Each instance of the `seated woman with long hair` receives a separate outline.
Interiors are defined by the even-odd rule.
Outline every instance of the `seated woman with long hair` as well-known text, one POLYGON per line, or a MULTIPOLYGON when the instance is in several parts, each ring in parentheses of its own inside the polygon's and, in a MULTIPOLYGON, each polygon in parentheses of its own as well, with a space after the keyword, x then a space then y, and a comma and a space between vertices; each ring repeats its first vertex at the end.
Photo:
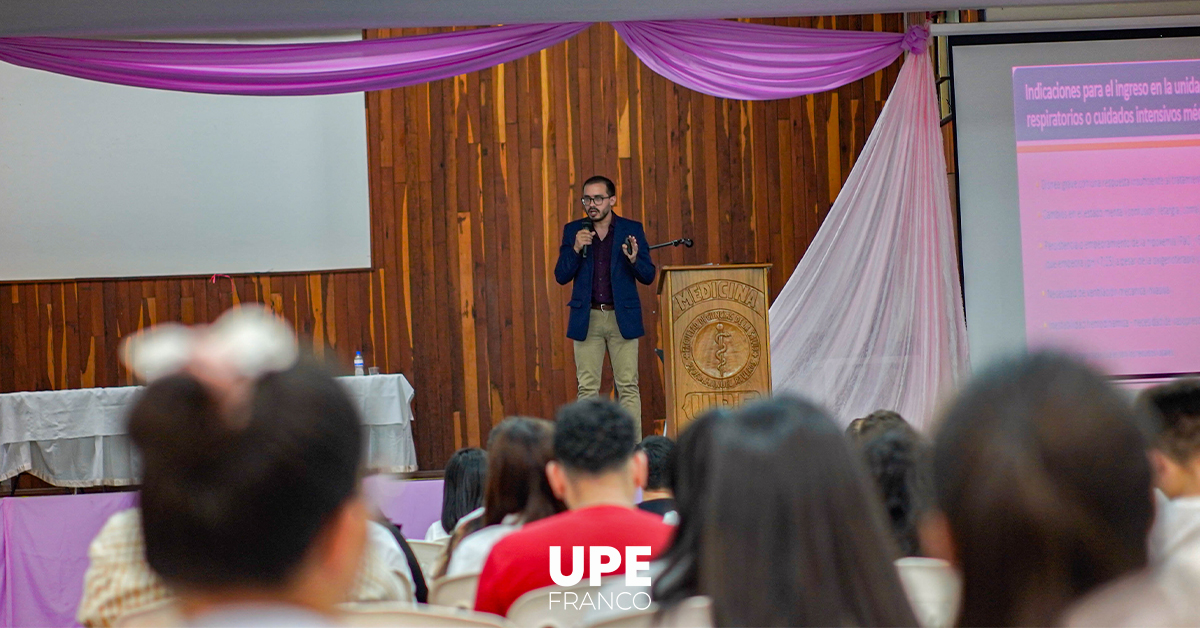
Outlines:
POLYGON ((917 624, 892 562, 899 555, 888 531, 876 491, 857 454, 824 410, 806 401, 783 397, 746 405, 716 428, 706 502, 698 551, 698 592, 711 598, 713 622, 719 626, 912 626, 917 624))
POLYGON ((730 416, 724 409, 716 409, 704 413, 689 423, 679 438, 673 452, 674 460, 670 467, 670 485, 674 494, 679 521, 670 547, 652 565, 652 569, 659 568, 661 573, 653 572, 652 598, 664 609, 698 594, 699 567, 697 563, 710 475, 710 464, 715 428, 730 416))
POLYGON ((426 533, 424 541, 440 541, 449 538, 460 523, 475 518, 482 513, 483 496, 486 479, 487 461, 487 452, 477 447, 458 449, 447 462, 444 475, 442 509, 440 518, 432 523, 426 533))
POLYGON ((294 365, 294 355, 264 366, 260 355, 235 354, 241 337, 233 333, 224 347, 202 347, 179 373, 158 377, 142 392, 131 412, 129 432, 143 459, 141 514, 148 563, 178 597, 180 609, 190 625, 322 625, 332 622, 336 604, 345 601, 361 564, 367 536, 368 511, 358 489, 363 442, 359 415, 343 388, 320 368, 305 364, 294 365))
POLYGON ((460 528, 459 533, 465 535, 452 548, 444 575, 449 576, 480 572, 492 547, 503 538, 527 524, 564 511, 565 505, 553 495, 545 474, 546 464, 554 459, 553 444, 553 424, 546 420, 523 417, 509 417, 491 431, 488 444, 488 464, 483 515, 467 529, 460 528))
MULTIPOLYGON (((949 407, 935 439, 933 460, 937 507, 941 510, 922 527, 923 549, 959 566, 963 582, 959 626, 1045 626, 1063 624, 1072 606, 1105 584, 1138 570, 1147 563, 1147 536, 1154 514, 1151 470, 1146 451, 1145 423, 1100 373, 1073 359, 1044 352, 995 365, 976 378, 949 407)), ((1111 613, 1100 621, 1113 621, 1111 613)))

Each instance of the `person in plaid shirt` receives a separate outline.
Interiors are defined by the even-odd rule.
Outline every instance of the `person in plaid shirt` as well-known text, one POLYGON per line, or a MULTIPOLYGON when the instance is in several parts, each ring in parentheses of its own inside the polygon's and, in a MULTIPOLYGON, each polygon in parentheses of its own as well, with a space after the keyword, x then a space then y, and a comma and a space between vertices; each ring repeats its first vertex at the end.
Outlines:
MULTIPOLYGON (((89 547, 89 567, 85 575, 83 596, 77 612, 77 621, 88 628, 109 627, 120 617, 163 601, 175 599, 173 594, 147 564, 139 510, 135 508, 118 512, 111 516, 89 547)), ((368 544, 357 582, 348 602, 412 601, 413 577, 404 555, 386 527, 371 521, 368 525, 368 544)))
POLYGON ((241 305, 206 327, 157 326, 126 341, 125 360, 132 373, 148 383, 129 412, 129 435, 141 456, 143 471, 139 510, 118 516, 93 545, 88 595, 79 613, 86 616, 93 607, 121 613, 120 605, 150 603, 161 595, 173 595, 179 602, 164 609, 191 626, 267 625, 328 626, 337 619, 337 605, 350 599, 355 588, 371 581, 372 538, 387 538, 397 558, 392 562, 405 571, 408 563, 387 528, 371 524, 360 484, 363 444, 360 414, 342 386, 317 364, 300 360, 293 330, 267 309, 241 305))

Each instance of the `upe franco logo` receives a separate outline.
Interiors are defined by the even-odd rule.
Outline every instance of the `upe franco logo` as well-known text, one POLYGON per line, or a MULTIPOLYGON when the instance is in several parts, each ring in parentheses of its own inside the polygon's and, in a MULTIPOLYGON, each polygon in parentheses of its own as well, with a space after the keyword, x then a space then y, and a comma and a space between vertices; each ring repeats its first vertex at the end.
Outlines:
MULTIPOLYGON (((562 573, 562 546, 550 546, 550 576, 557 586, 570 587, 579 584, 583 580, 585 564, 588 568, 589 586, 600 586, 603 575, 616 573, 622 566, 622 555, 618 549, 608 546, 591 546, 587 563, 584 559, 584 546, 572 546, 572 567, 569 576, 562 573)), ((636 592, 615 590, 607 593, 597 592, 594 600, 591 592, 551 592, 549 596, 550 609, 554 608, 556 603, 561 603, 563 608, 581 609, 585 608, 627 610, 645 610, 651 606, 651 597, 645 590, 636 592)), ((624 562, 625 586, 630 587, 651 587, 651 577, 638 574, 648 571, 650 562, 638 558, 648 558, 652 552, 651 546, 627 546, 625 550, 624 562)))

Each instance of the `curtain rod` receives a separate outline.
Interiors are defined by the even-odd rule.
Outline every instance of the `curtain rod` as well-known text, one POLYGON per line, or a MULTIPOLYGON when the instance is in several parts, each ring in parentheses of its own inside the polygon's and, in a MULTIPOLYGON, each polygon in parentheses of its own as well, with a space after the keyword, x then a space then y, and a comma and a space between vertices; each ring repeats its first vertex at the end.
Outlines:
POLYGON ((1167 28, 1200 26, 1200 15, 1176 15, 1126 18, 1107 18, 998 22, 958 23, 933 24, 931 28, 931 36, 979 35, 1019 33, 1139 29, 1167 28))

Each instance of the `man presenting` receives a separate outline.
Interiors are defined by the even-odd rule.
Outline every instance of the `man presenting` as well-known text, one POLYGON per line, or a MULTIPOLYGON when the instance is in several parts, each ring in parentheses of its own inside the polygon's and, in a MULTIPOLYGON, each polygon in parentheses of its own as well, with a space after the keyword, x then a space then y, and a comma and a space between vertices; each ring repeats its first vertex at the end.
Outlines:
POLYGON ((641 425, 641 404, 638 383, 638 338, 644 335, 639 296, 635 279, 648 286, 654 280, 655 270, 641 223, 618 216, 611 211, 616 202, 616 189, 612 181, 602 176, 594 176, 584 182, 582 202, 587 217, 566 224, 554 275, 560 285, 574 281, 567 335, 574 343, 579 399, 598 396, 605 350, 609 354, 620 405, 641 425))

